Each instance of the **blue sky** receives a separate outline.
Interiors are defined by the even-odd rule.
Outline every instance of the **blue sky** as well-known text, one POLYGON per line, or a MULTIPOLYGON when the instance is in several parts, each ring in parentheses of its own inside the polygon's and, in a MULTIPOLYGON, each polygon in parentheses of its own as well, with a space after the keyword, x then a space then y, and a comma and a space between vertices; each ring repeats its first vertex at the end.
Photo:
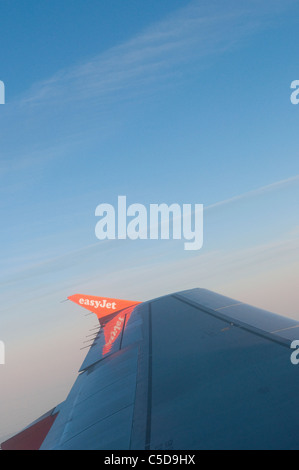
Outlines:
POLYGON ((247 1, 147 1, 140 8, 140 1, 100 0, 30 1, 30 10, 23 0, 2 0, 0 7, 1 26, 0 77, 6 84, 6 104, 0 107, 1 250, 0 287, 1 291, 0 338, 7 347, 7 365, 0 370, 2 385, 0 435, 7 434, 64 398, 74 378, 82 357, 79 348, 90 322, 71 305, 58 303, 68 295, 79 292, 140 300, 195 286, 205 287, 277 312, 299 318, 297 289, 299 250, 298 233, 299 168, 298 143, 299 106, 290 104, 290 83, 298 78, 299 2, 295 0, 247 1), (95 207, 102 202, 116 204, 118 195, 126 195, 129 203, 203 203, 205 208, 204 247, 200 252, 184 252, 182 241, 115 241, 99 242, 95 237, 95 207), (17 399, 20 412, 11 421, 10 416, 17 399), (54 386, 48 372, 56 370, 57 379, 54 386))

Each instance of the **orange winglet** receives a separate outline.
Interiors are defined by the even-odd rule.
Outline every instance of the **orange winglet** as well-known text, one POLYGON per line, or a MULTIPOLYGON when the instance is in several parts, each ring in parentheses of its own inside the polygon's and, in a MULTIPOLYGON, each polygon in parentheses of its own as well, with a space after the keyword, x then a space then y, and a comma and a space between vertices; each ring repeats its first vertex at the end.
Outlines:
POLYGON ((122 310, 129 307, 135 306, 141 303, 141 302, 125 300, 115 299, 104 297, 91 296, 87 295, 76 294, 67 298, 72 301, 86 309, 96 314, 99 320, 104 317, 109 316, 122 310))

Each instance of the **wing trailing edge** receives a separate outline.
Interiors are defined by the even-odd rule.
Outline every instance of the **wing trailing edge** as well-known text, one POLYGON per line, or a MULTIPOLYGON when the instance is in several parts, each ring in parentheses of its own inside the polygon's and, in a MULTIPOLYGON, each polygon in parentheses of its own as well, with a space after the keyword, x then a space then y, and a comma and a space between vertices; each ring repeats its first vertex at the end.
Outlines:
POLYGON ((49 412, 30 425, 25 429, 16 435, 1 444, 1 450, 39 450, 42 444, 54 423, 57 416, 54 409, 49 412))

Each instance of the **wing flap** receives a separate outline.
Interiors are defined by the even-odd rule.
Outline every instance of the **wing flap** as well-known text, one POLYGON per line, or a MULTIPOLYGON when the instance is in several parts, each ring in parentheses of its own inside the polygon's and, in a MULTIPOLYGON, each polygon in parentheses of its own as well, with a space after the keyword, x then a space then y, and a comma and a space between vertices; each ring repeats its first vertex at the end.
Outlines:
POLYGON ((39 450, 42 444, 53 425, 57 417, 57 413, 55 413, 55 408, 48 413, 19 433, 1 444, 1 450, 39 450))

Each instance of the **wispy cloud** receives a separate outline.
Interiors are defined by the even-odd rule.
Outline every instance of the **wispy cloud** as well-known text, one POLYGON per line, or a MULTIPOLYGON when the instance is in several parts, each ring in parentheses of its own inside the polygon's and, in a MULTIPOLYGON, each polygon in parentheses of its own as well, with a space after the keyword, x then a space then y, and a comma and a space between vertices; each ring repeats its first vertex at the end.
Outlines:
MULTIPOLYGON (((109 273, 114 274, 114 270, 117 266, 110 262, 106 265, 105 259, 114 259, 115 255, 125 242, 125 241, 118 242, 113 240, 107 240, 103 242, 97 242, 83 247, 74 251, 67 252, 60 256, 48 256, 44 251, 42 258, 36 253, 34 258, 26 259, 16 259, 14 264, 12 258, 9 259, 10 273, 6 271, 0 281, 0 286, 3 287, 11 285, 38 277, 55 273, 59 271, 72 270, 76 267, 85 266, 91 263, 93 271, 98 272, 97 262, 94 261, 95 257, 100 261, 100 265, 104 265, 107 275, 109 265, 109 273)), ((282 191, 292 185, 298 186, 299 182, 299 175, 273 183, 205 207, 205 211, 212 211, 214 209, 232 205, 236 203, 262 196, 268 193, 282 191)), ((294 240, 295 245, 288 245, 293 247, 295 251, 299 249, 296 241, 298 238, 298 227, 297 227, 281 241, 270 240, 266 247, 275 249, 282 254, 287 247, 290 240, 294 240), (281 243, 282 249, 279 248, 281 243)), ((141 264, 151 264, 161 258, 152 255, 151 250, 152 244, 146 254, 142 250, 142 255, 141 264)), ((131 242, 127 241, 126 257, 122 256, 123 260, 122 264, 127 265, 129 259, 132 265, 135 259, 130 248, 131 242)), ((267 253, 265 246, 261 244, 261 252, 267 253)), ((205 258, 200 254, 201 263, 205 258)), ((251 255, 251 248, 248 248, 247 252, 251 255)), ((229 259, 231 254, 226 255, 229 259)), ((139 255, 137 251, 137 257, 139 260, 139 255)), ((157 248, 155 244, 155 253, 157 248)), ((256 252, 256 248, 252 249, 256 252)))
MULTIPOLYGON (((144 93, 165 79, 179 80, 180 66, 192 69, 195 63, 200 63, 205 56, 224 52, 237 45, 259 28, 265 27, 280 10, 293 3, 277 0, 272 2, 248 1, 242 0, 238 2, 229 0, 222 3, 213 1, 194 1, 165 20, 150 27, 140 35, 93 58, 86 62, 59 72, 47 80, 36 84, 12 105, 5 108, 12 117, 3 123, 3 141, 8 134, 10 140, 19 122, 26 122, 25 134, 29 133, 28 145, 24 145, 21 137, 17 151, 8 144, 6 156, 0 165, 0 169, 4 172, 8 169, 14 172, 31 166, 35 169, 37 162, 62 156, 69 146, 76 146, 78 139, 84 140, 84 132, 88 132, 93 116, 92 110, 102 108, 99 104, 108 103, 116 99, 127 99, 134 93, 144 93), (74 110, 78 106, 85 109, 89 116, 83 128, 81 122, 74 110), (75 139, 75 129, 68 124, 78 117, 80 125, 80 132, 75 139), (54 136, 48 136, 45 122, 50 121, 55 128, 54 136), (56 124, 54 117, 61 114, 56 124)), ((31 276, 39 276, 41 272, 55 272, 80 263, 82 259, 91 258, 98 248, 91 246, 78 251, 53 258, 43 252, 42 263, 36 265, 25 260, 24 264, 17 262, 11 276, 4 272, 5 284, 21 280, 31 276)), ((208 211, 251 198, 298 183, 299 175, 283 180, 205 207, 208 211)))
POLYGON ((118 92, 126 90, 135 91, 136 87, 144 89, 150 84, 160 82, 164 79, 174 79, 180 75, 179 69, 180 65, 192 67, 204 57, 216 53, 221 53, 238 44, 242 39, 268 24, 272 14, 277 14, 277 8, 284 8, 291 3, 278 0, 271 2, 242 1, 234 2, 230 1, 220 2, 193 1, 163 21, 153 25, 136 37, 101 54, 92 58, 86 62, 59 72, 47 80, 36 84, 21 99, 21 106, 36 106, 46 104, 73 102, 81 102, 86 100, 119 98, 118 92))
POLYGON ((2 132, 2 156, 0 166, 0 171, 4 176, 7 172, 27 170, 55 159, 69 147, 75 147, 74 141, 104 136, 117 126, 115 116, 112 111, 114 104, 119 108, 121 103, 136 102, 143 96, 165 87, 173 86, 208 65, 205 58, 224 53, 232 48, 242 46, 243 42, 259 29, 267 27, 272 18, 277 18, 278 9, 286 8, 292 1, 273 0, 272 3, 241 0, 237 2, 231 0, 223 1, 192 1, 164 20, 152 25, 137 36, 98 55, 91 58, 85 62, 59 71, 47 79, 36 83, 28 90, 6 105, 5 110, 1 113, 0 124, 2 132), (14 139, 17 128, 18 140, 14 139))
POLYGON ((247 199, 253 198, 258 196, 290 186, 293 184, 299 184, 299 175, 286 179, 281 180, 259 188, 233 197, 210 205, 205 207, 205 211, 207 211, 237 202, 247 199))

